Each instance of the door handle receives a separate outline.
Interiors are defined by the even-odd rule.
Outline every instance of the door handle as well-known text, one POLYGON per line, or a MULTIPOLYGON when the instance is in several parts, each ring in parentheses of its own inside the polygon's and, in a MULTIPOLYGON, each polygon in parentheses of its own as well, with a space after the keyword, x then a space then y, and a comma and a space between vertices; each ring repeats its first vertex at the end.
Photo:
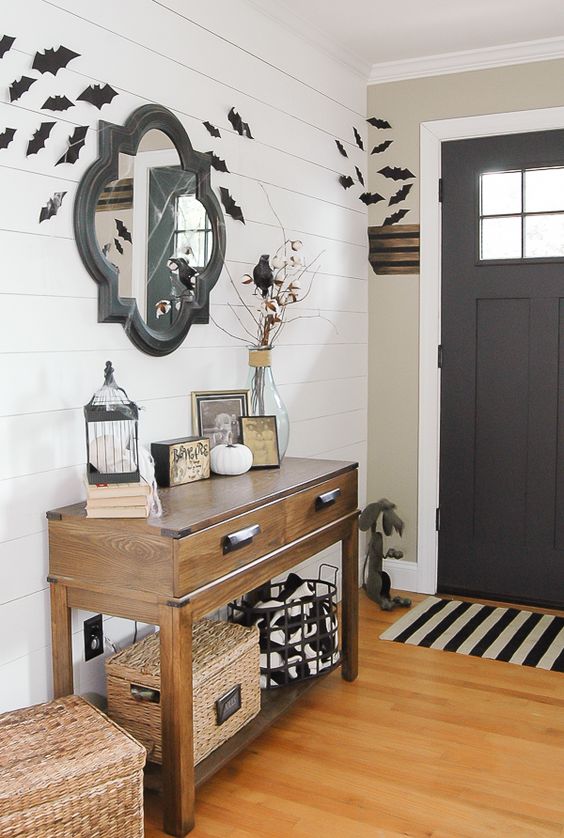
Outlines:
POLYGON ((231 534, 225 536, 223 540, 223 555, 241 548, 252 542, 254 537, 260 533, 260 526, 256 524, 231 534))
POLYGON ((326 492, 318 496, 315 501, 315 508, 317 512, 335 503, 341 494, 341 488, 337 488, 326 492))

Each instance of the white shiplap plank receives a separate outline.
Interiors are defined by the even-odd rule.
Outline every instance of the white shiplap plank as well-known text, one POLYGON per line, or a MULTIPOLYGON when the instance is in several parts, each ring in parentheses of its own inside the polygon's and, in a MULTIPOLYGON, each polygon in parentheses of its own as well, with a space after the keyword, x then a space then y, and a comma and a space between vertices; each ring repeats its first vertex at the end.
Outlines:
POLYGON ((50 615, 48 590, 44 590, 19 599, 0 605, 0 667, 12 661, 39 650, 49 642, 50 634, 50 615))
POLYGON ((0 608, 6 603, 44 590, 47 584, 46 579, 48 572, 48 552, 47 533, 44 531, 24 537, 0 543, 0 608))
POLYGON ((52 696, 51 651, 49 647, 45 647, 20 658, 0 667, 0 709, 5 712, 49 700, 52 696))

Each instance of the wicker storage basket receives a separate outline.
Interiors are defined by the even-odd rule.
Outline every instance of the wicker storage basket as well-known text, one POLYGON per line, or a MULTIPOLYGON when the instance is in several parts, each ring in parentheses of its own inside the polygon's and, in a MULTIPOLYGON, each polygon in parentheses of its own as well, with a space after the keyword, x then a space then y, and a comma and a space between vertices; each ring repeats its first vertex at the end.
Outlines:
MULTIPOLYGON (((193 625, 193 704, 194 764, 198 763, 233 735, 260 711, 259 639, 258 630, 217 621, 201 620, 193 625)), ((147 748, 149 762, 162 762, 161 718, 160 713, 160 663, 159 634, 153 634, 106 660, 108 714, 147 748)))
POLYGON ((0 838, 142 838, 144 833, 143 818, 143 768, 146 756, 141 746, 99 711, 78 696, 71 696, 48 703, 0 715, 0 838))

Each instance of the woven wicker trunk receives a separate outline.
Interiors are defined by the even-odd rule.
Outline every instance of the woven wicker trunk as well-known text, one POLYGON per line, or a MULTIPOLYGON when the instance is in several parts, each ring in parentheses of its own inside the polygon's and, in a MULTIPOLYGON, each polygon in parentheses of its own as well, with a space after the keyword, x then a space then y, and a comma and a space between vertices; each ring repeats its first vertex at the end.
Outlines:
MULTIPOLYGON (((193 625, 193 705, 194 763, 197 764, 256 716, 260 710, 260 656, 258 630, 220 621, 201 620, 193 625), (238 686, 240 687, 240 707, 222 723, 218 715, 218 702, 238 686)), ((160 663, 159 634, 154 634, 106 660, 108 707, 108 714, 147 748, 149 762, 162 763, 162 749, 160 700, 160 663)))
POLYGON ((48 703, 0 715, 0 838, 140 838, 144 835, 143 816, 143 768, 146 756, 142 746, 100 712, 78 696, 71 696, 48 703))

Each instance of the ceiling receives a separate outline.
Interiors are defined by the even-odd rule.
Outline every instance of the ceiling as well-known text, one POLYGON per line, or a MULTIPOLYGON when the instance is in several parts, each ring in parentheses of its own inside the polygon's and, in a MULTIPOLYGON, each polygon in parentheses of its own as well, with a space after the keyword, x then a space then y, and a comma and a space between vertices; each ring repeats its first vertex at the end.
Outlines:
POLYGON ((262 0, 262 7, 274 11, 277 17, 311 35, 324 38, 344 52, 359 66, 370 67, 386 62, 406 61, 448 53, 478 50, 564 36, 564 0, 394 0, 300 0, 262 0))

